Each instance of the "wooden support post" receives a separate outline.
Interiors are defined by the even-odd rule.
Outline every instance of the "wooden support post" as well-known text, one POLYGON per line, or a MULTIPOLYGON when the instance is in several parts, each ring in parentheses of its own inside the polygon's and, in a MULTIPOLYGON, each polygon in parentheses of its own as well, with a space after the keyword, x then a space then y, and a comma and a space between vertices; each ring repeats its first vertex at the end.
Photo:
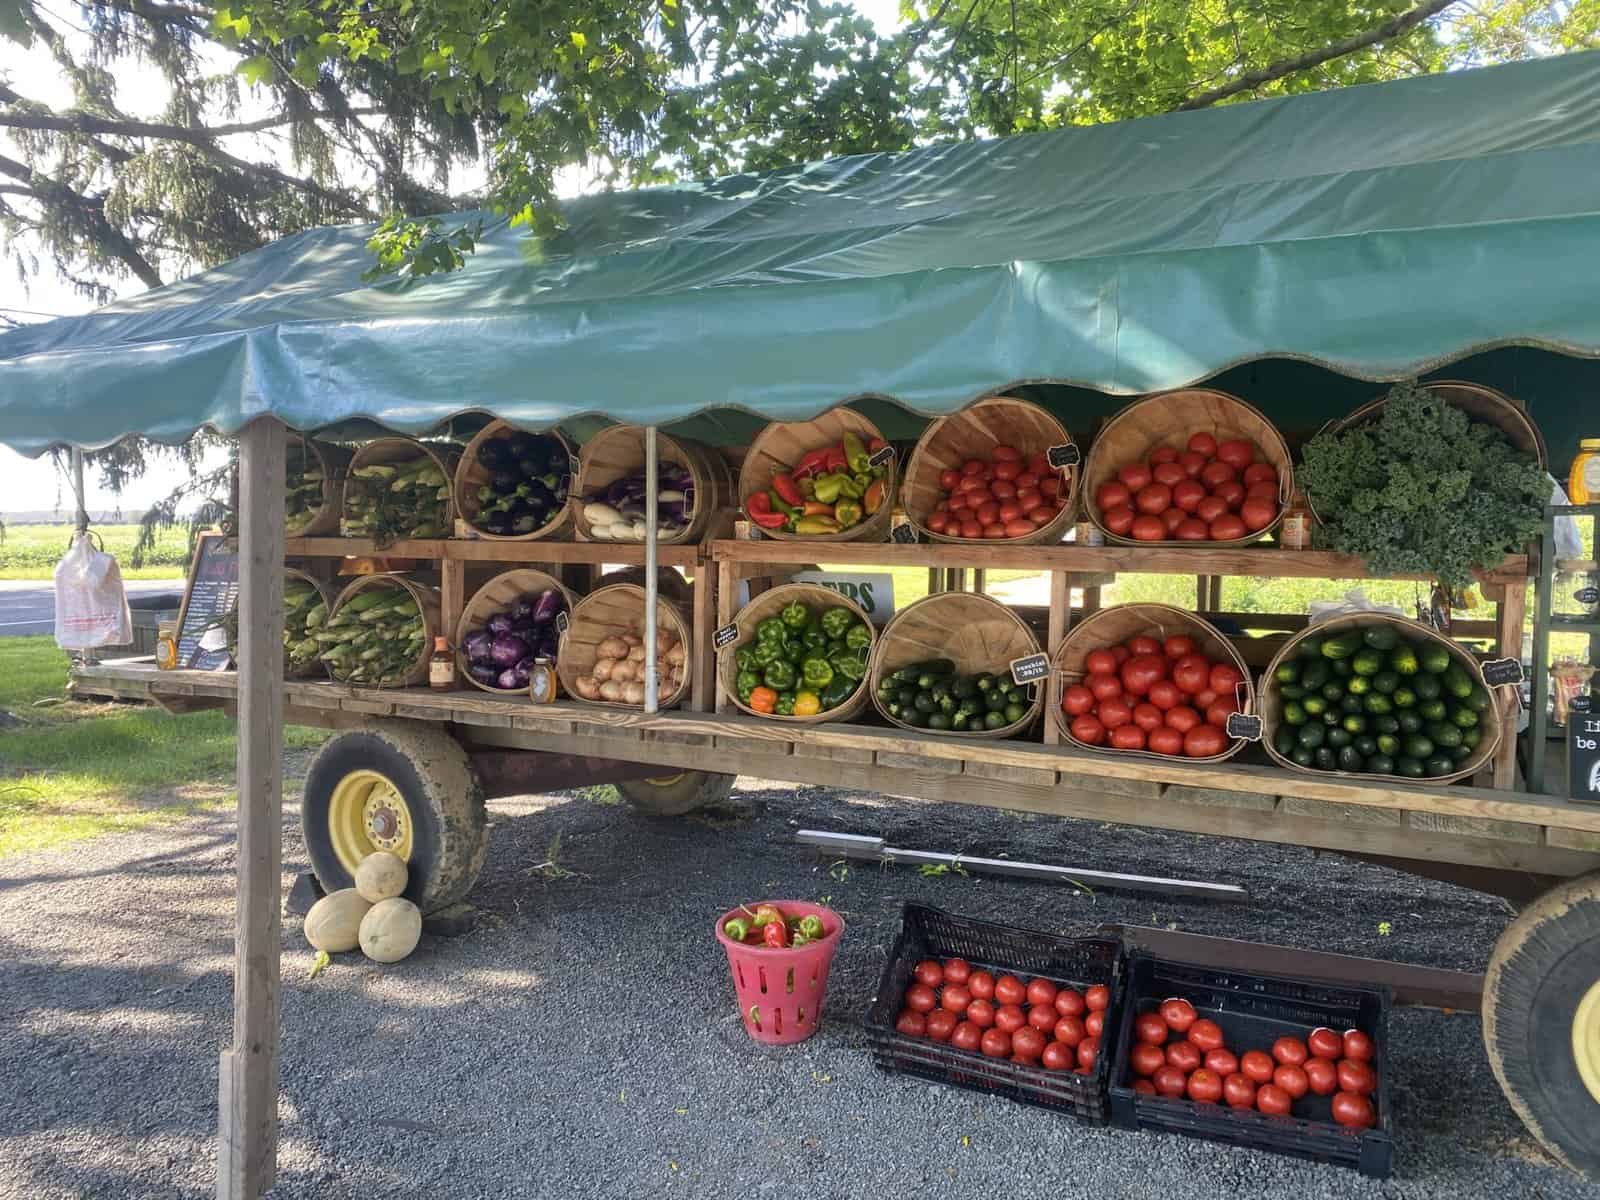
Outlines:
POLYGON ((1100 585, 1083 588, 1083 600, 1082 611, 1085 616, 1100 610, 1102 604, 1102 590, 1100 585))
MULTIPOLYGON (((1046 652, 1054 663, 1055 655, 1070 626, 1071 614, 1071 593, 1072 575, 1063 571, 1051 571, 1050 576, 1050 598, 1048 618, 1046 652)), ((1053 669, 1046 682, 1044 745, 1057 745, 1060 741, 1058 730, 1050 714, 1060 706, 1062 682, 1053 669)))
MULTIPOLYGON (((734 621, 737 600, 740 566, 727 560, 717 563, 716 606, 716 627, 720 628, 734 621)), ((722 684, 720 673, 714 673, 715 712, 724 712, 730 707, 727 694, 722 684)))
POLYGON ((694 712, 713 712, 716 701, 714 680, 716 675, 715 651, 712 640, 717 624, 716 589, 714 580, 719 573, 708 559, 703 559, 694 567, 692 633, 694 651, 692 664, 690 706, 694 712))
POLYGON ((454 648, 457 627, 466 603, 465 590, 465 562, 457 559, 445 558, 440 561, 440 599, 441 633, 448 638, 454 648))
MULTIPOLYGON (((1496 634, 1497 656, 1520 659, 1526 600, 1526 581, 1519 580, 1504 584, 1504 595, 1497 605, 1497 630, 1496 634)), ((1506 733, 1494 757, 1493 786, 1499 789, 1514 789, 1516 784, 1518 739, 1516 729, 1520 693, 1514 688, 1499 689, 1503 693, 1502 712, 1506 733)), ((1535 744, 1530 749, 1532 754, 1543 754, 1546 748, 1535 744)))
POLYGON ((238 836, 236 862, 234 1017, 232 1045, 221 1055, 217 1187, 218 1200, 253 1200, 275 1184, 278 1130, 280 981, 279 977, 282 834, 281 773, 283 698, 282 679, 285 429, 275 418, 261 418, 247 425, 240 433, 238 695, 236 788, 238 836))
POLYGON ((983 594, 986 590, 986 568, 979 568, 974 568, 972 575, 973 581, 973 592, 983 594))

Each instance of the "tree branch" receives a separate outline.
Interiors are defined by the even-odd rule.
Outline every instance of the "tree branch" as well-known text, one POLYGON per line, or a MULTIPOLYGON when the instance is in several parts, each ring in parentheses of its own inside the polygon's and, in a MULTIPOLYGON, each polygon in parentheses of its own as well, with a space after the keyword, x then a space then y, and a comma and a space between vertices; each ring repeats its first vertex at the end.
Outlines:
POLYGON ((1375 28, 1290 59, 1285 59, 1240 76, 1226 84, 1193 97, 1176 106, 1175 111, 1195 110, 1212 105, 1223 99, 1298 72, 1310 69, 1376 44, 1403 35, 1453 4, 1458 0, 1429 0, 1375 28))
POLYGON ((159 273, 130 239, 108 221, 99 203, 32 169, 21 162, 0 154, 0 172, 29 186, 35 196, 44 201, 51 201, 71 210, 85 223, 86 230, 106 251, 126 264, 133 273, 150 288, 161 287, 162 281, 159 273))

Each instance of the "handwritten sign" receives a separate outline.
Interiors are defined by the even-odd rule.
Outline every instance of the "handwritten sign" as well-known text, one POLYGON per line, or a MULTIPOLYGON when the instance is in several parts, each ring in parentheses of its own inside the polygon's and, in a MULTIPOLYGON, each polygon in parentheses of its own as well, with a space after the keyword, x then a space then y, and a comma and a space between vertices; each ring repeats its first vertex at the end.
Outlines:
POLYGON ((565 611, 561 611, 556 614, 555 621, 556 630, 559 638, 566 635, 570 625, 568 615, 565 611))
POLYGON ((1059 470, 1077 465, 1081 460, 1081 454, 1076 444, 1068 443, 1050 447, 1047 452, 1047 460, 1050 466, 1059 470))
POLYGON ((191 565, 179 618, 177 665, 181 668, 212 671, 226 670, 231 664, 227 626, 237 606, 239 561, 236 540, 217 533, 200 534, 191 565))
POLYGON ((719 650, 732 644, 737 640, 738 632, 736 624, 731 623, 717 629, 713 635, 713 642, 714 648, 719 650))
POLYGON ((1486 684, 1493 686, 1520 684, 1525 678, 1520 660, 1509 658, 1488 661, 1482 664, 1482 670, 1486 684))
POLYGON ((1568 719, 1568 766, 1569 796, 1576 800, 1600 803, 1600 718, 1577 710, 1575 705, 1568 719))
POLYGON ((892 462, 895 457, 895 452, 892 446, 886 445, 869 456, 869 464, 874 467, 885 466, 892 462))
POLYGON ((1259 715, 1236 713, 1229 714, 1226 724, 1226 732, 1229 737, 1249 741, 1260 741, 1263 731, 1263 720, 1259 715))
POLYGON ((1013 681, 1018 686, 1043 679, 1049 675, 1049 659, 1045 654, 1039 653, 1011 660, 1009 666, 1013 681))

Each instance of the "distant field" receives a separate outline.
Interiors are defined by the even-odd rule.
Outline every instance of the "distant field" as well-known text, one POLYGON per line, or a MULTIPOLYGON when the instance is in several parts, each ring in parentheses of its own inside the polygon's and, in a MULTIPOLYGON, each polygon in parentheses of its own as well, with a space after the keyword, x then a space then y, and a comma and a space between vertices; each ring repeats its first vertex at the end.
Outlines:
MULTIPOLYGON (((0 541, 0 579, 49 579, 69 544, 72 528, 70 524, 42 525, 8 524, 0 541)), ((139 527, 135 524, 91 526, 103 540, 105 549, 118 559, 124 578, 141 579, 181 578, 188 563, 188 542, 186 529, 179 527, 162 531, 156 548, 146 556, 145 566, 137 569, 132 567, 132 554, 139 527)))

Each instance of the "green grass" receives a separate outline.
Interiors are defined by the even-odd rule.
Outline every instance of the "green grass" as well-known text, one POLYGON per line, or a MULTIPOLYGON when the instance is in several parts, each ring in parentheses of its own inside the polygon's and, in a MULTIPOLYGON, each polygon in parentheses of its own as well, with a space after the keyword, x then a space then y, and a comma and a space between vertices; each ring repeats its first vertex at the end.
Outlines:
MULTIPOLYGON (((174 716, 148 705, 74 703, 63 700, 68 660, 49 636, 0 639, 0 707, 24 721, 21 728, 0 729, 0 858, 93 836, 135 829, 233 803, 234 723, 215 711, 174 716)), ((291 726, 286 732, 285 745, 298 748, 319 745, 325 733, 291 726)))
MULTIPOLYGON (((72 529, 68 524, 46 525, 7 524, 0 540, 0 580, 48 580, 69 545, 72 529)), ((92 526, 103 541, 105 549, 116 557, 125 579, 181 579, 189 562, 187 529, 177 527, 160 531, 155 549, 146 556, 146 564, 139 568, 131 567, 133 552, 139 529, 137 524, 92 526)))

